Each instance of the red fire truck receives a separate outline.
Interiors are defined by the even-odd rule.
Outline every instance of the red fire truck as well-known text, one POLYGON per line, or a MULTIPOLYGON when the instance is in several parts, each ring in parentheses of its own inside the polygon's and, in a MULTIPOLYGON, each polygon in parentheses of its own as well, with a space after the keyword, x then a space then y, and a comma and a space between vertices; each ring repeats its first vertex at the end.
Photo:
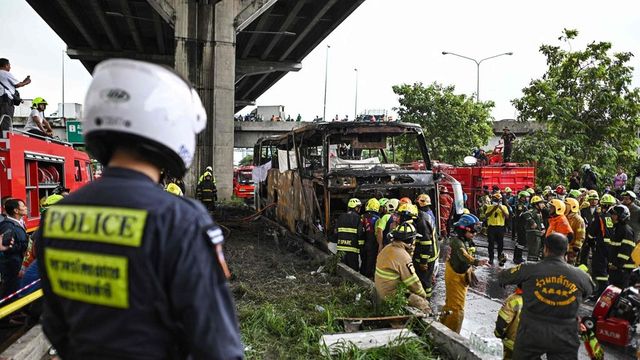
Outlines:
POLYGON ((234 172, 233 183, 234 195, 239 198, 249 199, 254 197, 254 183, 252 177, 252 171, 255 166, 242 166, 235 169, 234 172))
POLYGON ((93 176, 90 157, 86 153, 75 149, 68 143, 44 137, 31 136, 19 131, 6 131, 4 138, 0 139, 0 164, 2 168, 0 172, 0 197, 11 197, 24 200, 28 210, 26 221, 27 232, 34 232, 39 225, 40 217, 40 200, 50 195, 56 187, 62 186, 73 191, 92 180, 93 176))

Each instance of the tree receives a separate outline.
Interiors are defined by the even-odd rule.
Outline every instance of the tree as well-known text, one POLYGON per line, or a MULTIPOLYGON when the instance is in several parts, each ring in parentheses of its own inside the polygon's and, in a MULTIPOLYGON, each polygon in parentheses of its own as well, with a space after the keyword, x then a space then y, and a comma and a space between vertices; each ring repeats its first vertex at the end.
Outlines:
POLYGON ((253 163, 253 155, 247 155, 242 159, 240 160, 239 165, 241 166, 245 166, 252 165, 253 163))
MULTIPOLYGON (((425 87, 421 82, 410 85, 406 84, 393 86, 393 90, 399 97, 399 107, 395 108, 401 121, 421 124, 432 158, 448 163, 456 164, 461 162, 465 156, 469 156, 474 148, 486 145, 493 133, 490 112, 494 105, 493 101, 476 102, 473 97, 454 93, 455 86, 445 86, 435 83, 425 87)), ((412 144, 405 144, 399 147, 399 152, 409 154, 416 151, 412 144)))
MULTIPOLYGON (((537 121, 545 125, 546 132, 533 134, 520 140, 514 148, 514 160, 519 161, 533 160, 538 163, 538 183, 548 185, 567 182, 568 173, 584 164, 590 164, 602 175, 613 174, 618 164, 628 169, 636 163, 639 142, 638 135, 640 128, 640 94, 637 88, 630 88, 634 69, 627 64, 633 55, 629 52, 611 52, 612 46, 610 42, 592 42, 582 50, 563 50, 558 46, 542 45, 539 50, 547 59, 548 68, 542 78, 533 80, 523 91, 523 97, 511 101, 519 112, 518 121, 537 121)), ((559 40, 568 43, 577 37, 579 31, 565 29, 559 40)))

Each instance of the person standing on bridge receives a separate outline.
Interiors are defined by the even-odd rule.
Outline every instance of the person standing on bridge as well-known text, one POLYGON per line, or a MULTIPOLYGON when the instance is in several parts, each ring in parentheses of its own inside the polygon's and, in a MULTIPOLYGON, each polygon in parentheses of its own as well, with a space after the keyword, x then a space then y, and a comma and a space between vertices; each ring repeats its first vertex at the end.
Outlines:
POLYGON ((594 289, 589 275, 582 270, 567 264, 564 257, 567 251, 568 243, 567 237, 558 233, 552 233, 544 239, 544 259, 537 263, 526 263, 497 273, 500 286, 522 284, 523 305, 516 339, 513 352, 513 359, 536 359, 546 353, 548 359, 577 359, 578 350, 580 345, 577 315, 580 304, 594 289))
POLYGON ((84 104, 84 135, 88 152, 107 168, 100 179, 84 186, 48 209, 36 235, 36 247, 44 294, 42 324, 44 332, 63 359, 243 359, 243 352, 233 300, 227 283, 228 271, 222 251, 223 233, 199 202, 167 193, 159 184, 162 169, 177 176, 184 176, 194 157, 196 135, 206 127, 207 115, 196 90, 186 81, 167 67, 128 59, 111 59, 97 65, 84 104))

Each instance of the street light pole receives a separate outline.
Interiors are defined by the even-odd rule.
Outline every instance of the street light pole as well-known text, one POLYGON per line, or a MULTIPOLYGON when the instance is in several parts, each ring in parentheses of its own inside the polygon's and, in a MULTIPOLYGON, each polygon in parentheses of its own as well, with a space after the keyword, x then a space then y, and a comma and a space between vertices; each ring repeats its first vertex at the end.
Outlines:
POLYGON ((327 93, 328 73, 328 65, 329 53, 330 45, 327 45, 326 52, 325 74, 325 83, 324 92, 323 113, 323 121, 327 122, 326 115, 326 111, 327 93))
POLYGON ((513 55, 513 52, 510 52, 502 53, 478 60, 477 60, 473 58, 458 54, 450 52, 443 51, 441 55, 452 55, 465 59, 472 61, 476 64, 477 68, 476 101, 479 102, 479 92, 480 86, 479 88, 480 76, 480 64, 485 61, 491 59, 502 56, 509 56, 513 55))
POLYGON ((354 122, 357 118, 357 114, 358 98, 358 69, 356 68, 354 68, 355 74, 355 97, 354 116, 354 122))

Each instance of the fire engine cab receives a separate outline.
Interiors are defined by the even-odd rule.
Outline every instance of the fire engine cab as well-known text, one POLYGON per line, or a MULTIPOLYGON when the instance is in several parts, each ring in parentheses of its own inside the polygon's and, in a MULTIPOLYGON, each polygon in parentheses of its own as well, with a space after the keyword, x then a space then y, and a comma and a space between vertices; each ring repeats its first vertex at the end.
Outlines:
POLYGON ((29 135, 17 130, 4 132, 4 136, 0 141, 0 198, 9 197, 24 200, 29 212, 26 221, 27 232, 34 232, 39 225, 40 217, 40 201, 51 195, 56 187, 62 186, 72 191, 76 190, 93 179, 90 159, 87 153, 74 149, 70 143, 65 142, 54 139, 29 135))

